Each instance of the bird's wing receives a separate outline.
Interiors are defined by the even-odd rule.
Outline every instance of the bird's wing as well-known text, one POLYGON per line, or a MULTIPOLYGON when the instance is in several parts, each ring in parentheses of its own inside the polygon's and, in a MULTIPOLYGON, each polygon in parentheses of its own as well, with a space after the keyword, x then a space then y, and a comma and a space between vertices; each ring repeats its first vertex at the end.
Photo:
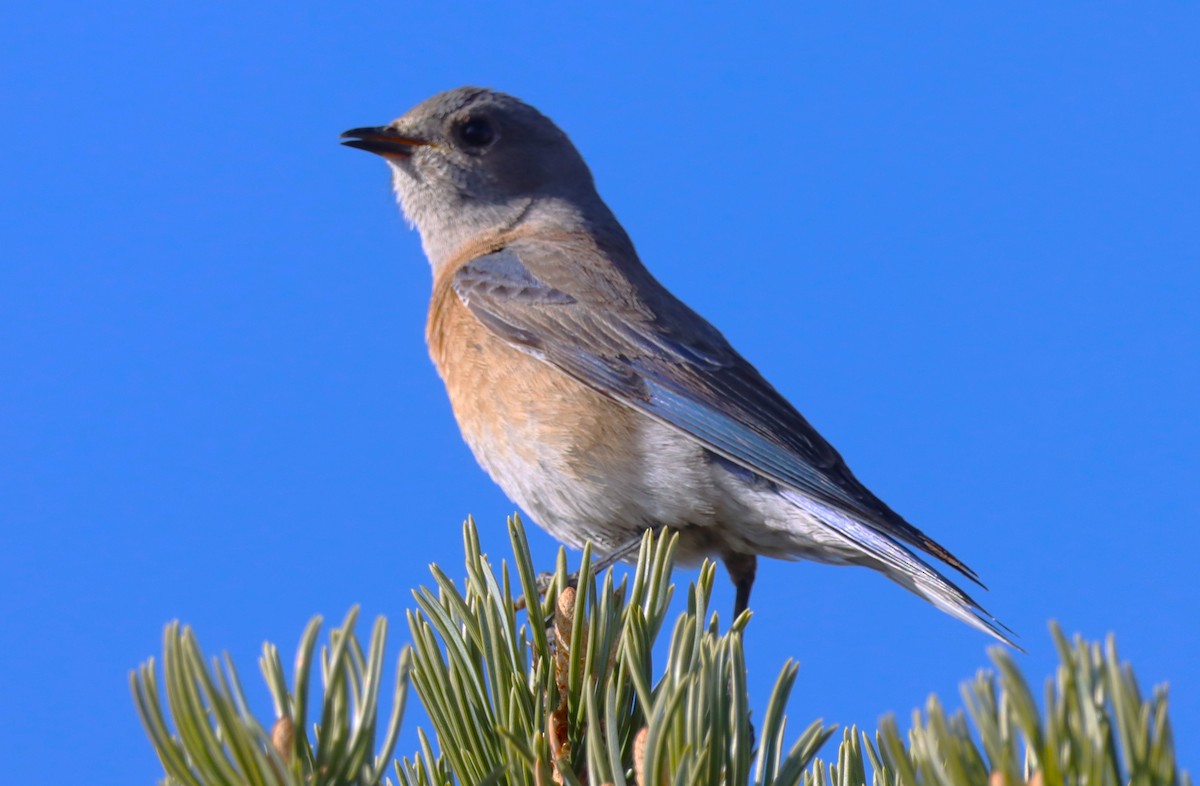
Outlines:
POLYGON ((592 388, 685 431, 731 461, 879 528, 885 533, 924 550, 976 580, 975 574, 938 544, 907 523, 870 492, 850 472, 839 454, 716 330, 661 288, 653 306, 631 296, 632 287, 599 286, 595 278, 562 272, 580 266, 559 247, 549 244, 524 241, 467 262, 457 270, 453 284, 458 295, 481 322, 511 343, 557 367, 592 388))
POLYGON ((458 296, 481 323, 513 345, 554 366, 588 386, 651 417, 683 431, 728 460, 780 485, 785 496, 822 520, 831 530, 888 566, 917 581, 941 586, 954 600, 951 609, 925 591, 909 586, 956 616, 1008 640, 976 603, 897 541, 904 541, 940 558, 977 582, 975 574, 943 547, 898 516, 856 480, 834 448, 713 328, 643 272, 637 288, 607 266, 581 264, 580 251, 549 243, 523 239, 492 253, 468 261, 457 270, 452 284, 458 296), (645 298, 645 287, 655 287, 654 298, 645 298))

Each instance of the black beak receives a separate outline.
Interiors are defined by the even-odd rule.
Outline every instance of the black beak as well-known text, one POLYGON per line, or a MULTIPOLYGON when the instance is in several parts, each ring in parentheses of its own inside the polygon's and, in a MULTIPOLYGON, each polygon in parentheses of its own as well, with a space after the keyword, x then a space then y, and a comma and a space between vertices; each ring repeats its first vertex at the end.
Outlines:
POLYGON ((379 127, 366 127, 351 129, 341 134, 342 145, 363 150, 380 155, 410 158, 415 147, 429 145, 426 141, 402 135, 391 126, 381 126, 379 127))

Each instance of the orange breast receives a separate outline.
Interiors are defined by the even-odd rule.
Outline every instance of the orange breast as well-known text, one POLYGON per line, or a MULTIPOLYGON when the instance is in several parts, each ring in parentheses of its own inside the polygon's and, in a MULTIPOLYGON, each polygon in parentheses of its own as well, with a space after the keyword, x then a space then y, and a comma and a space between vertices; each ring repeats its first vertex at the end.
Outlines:
POLYGON ((563 509, 571 498, 594 512, 590 517, 620 516, 621 498, 640 486, 639 423, 644 417, 507 343, 480 323, 452 290, 453 270, 440 275, 435 283, 427 326, 427 339, 432 358, 443 379, 462 434, 478 460, 505 492, 549 529, 556 530, 554 519, 572 515, 563 509))
POLYGON ((459 254, 457 264, 444 264, 435 279, 427 327, 427 341, 434 362, 445 383, 460 430, 481 465, 511 498, 560 541, 577 546, 590 539, 602 552, 629 544, 647 527, 669 526, 689 532, 679 552, 687 560, 712 551, 724 498, 712 479, 712 466, 703 447, 693 439, 587 387, 556 368, 512 346, 484 326, 460 300, 452 286, 456 268, 468 259, 497 250, 510 238, 497 238, 494 242, 477 244, 459 254))

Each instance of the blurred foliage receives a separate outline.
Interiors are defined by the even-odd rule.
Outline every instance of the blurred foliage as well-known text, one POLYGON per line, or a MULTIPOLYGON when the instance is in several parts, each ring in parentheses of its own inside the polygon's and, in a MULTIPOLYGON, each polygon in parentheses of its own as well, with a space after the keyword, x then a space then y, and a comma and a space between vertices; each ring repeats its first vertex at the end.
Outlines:
POLYGON ((632 577, 616 585, 611 571, 595 578, 587 549, 578 576, 569 576, 564 552, 552 577, 536 576, 519 519, 509 525, 516 559, 496 572, 482 554, 473 522, 464 527, 467 578, 460 589, 435 565, 433 588, 418 588, 408 621, 414 643, 400 654, 388 713, 380 711, 387 625, 380 617, 364 650, 355 634, 356 608, 314 659, 321 622, 313 619, 301 639, 290 690, 277 649, 267 644, 259 663, 275 703, 275 720, 269 731, 251 714, 230 658, 206 660, 192 632, 172 622, 164 633, 161 691, 153 658, 130 675, 136 706, 166 773, 163 784, 197 786, 511 784, 684 784, 972 786, 1154 784, 1191 786, 1176 764, 1164 687, 1144 697, 1129 666, 1120 663, 1112 637, 1104 644, 1070 641, 1051 625, 1061 662, 1039 705, 1006 649, 992 649, 995 672, 983 671, 961 688, 966 710, 948 714, 933 696, 905 734, 889 716, 873 735, 846 728, 828 763, 817 756, 835 729, 815 720, 788 746, 784 708, 796 676, 795 662, 785 662, 761 717, 752 725, 742 641, 746 614, 722 634, 709 604, 716 566, 707 562, 688 589, 687 609, 673 624, 666 662, 656 669, 651 656, 675 588, 671 581, 674 538, 668 533, 644 537, 632 577), (392 759, 410 679, 431 720, 433 737, 418 729, 419 751, 396 762, 392 759), (307 729, 311 674, 319 663, 321 680, 319 720, 307 729))

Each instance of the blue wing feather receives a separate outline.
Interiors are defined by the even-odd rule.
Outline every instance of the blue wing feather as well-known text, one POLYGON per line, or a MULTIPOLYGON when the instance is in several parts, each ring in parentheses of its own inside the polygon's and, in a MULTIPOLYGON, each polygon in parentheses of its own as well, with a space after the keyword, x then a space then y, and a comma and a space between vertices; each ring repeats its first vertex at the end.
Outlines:
MULTIPOLYGON (((580 285, 579 276, 564 280, 559 272, 572 261, 560 248, 528 242, 471 260, 459 270, 454 282, 455 291, 481 322, 505 339, 604 394, 691 435, 715 453, 777 484, 786 499, 829 527, 831 531, 890 568, 890 576, 953 615, 1012 644, 1001 625, 964 592, 896 540, 912 544, 945 561, 978 583, 974 573, 942 546, 899 517, 855 479, 835 450, 709 325, 660 288, 657 301, 676 311, 666 320, 641 303, 612 303, 611 288, 601 298, 580 285), (686 340, 675 325, 680 320, 692 320, 686 340)), ((660 286, 646 275, 643 286, 660 286)))

